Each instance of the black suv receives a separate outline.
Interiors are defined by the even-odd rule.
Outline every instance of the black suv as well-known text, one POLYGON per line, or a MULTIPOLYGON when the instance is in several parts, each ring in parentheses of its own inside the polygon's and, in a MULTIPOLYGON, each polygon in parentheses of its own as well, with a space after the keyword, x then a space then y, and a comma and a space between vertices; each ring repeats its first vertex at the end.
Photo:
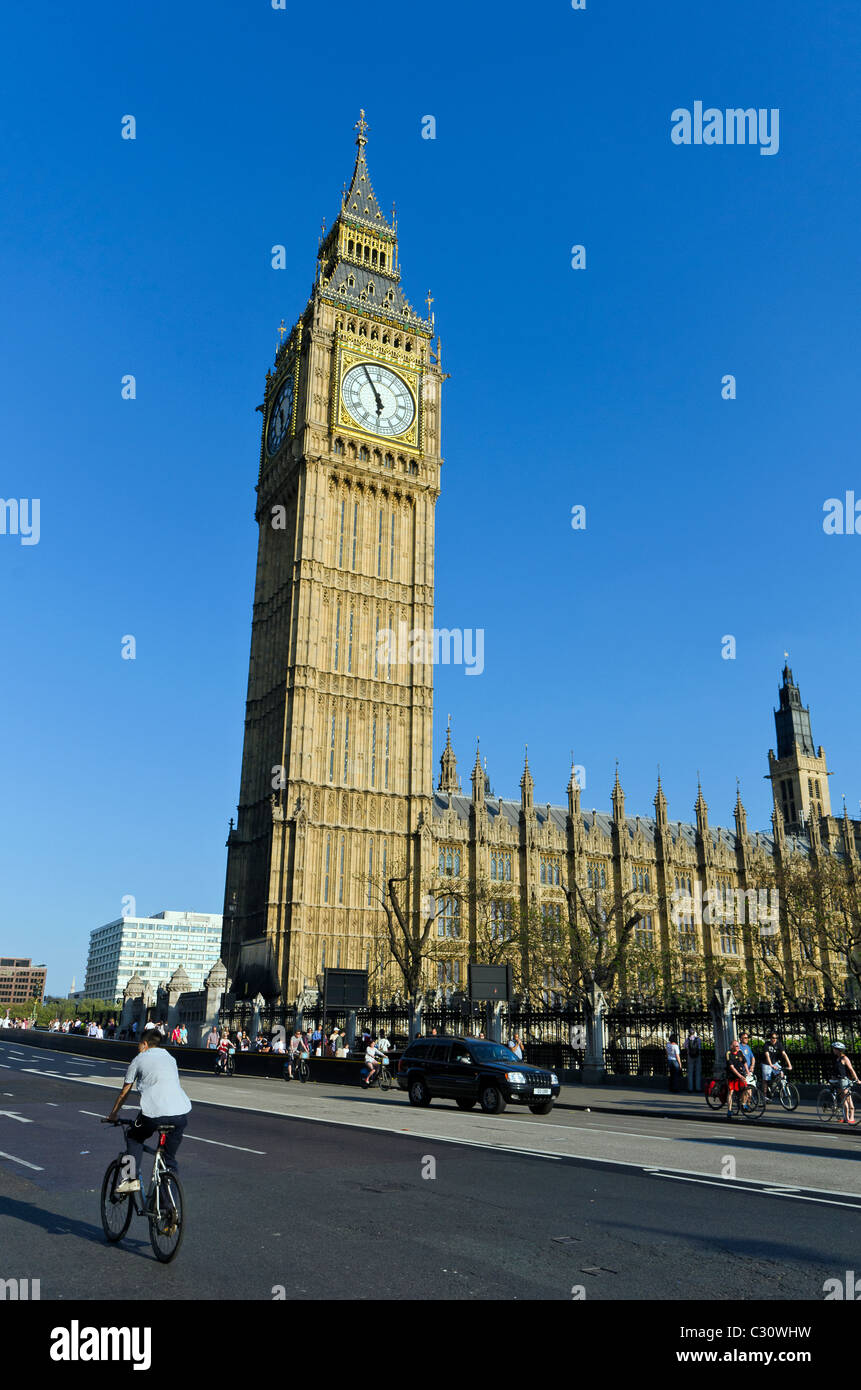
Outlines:
POLYGON ((410 1044, 398 1063, 397 1080, 400 1088, 408 1091, 410 1103, 426 1107, 434 1098, 454 1100, 460 1109, 469 1110, 478 1102, 485 1113, 498 1114, 505 1110, 507 1103, 527 1104, 534 1114, 549 1114, 560 1089, 558 1076, 554 1073, 537 1069, 517 1059, 511 1049, 501 1044, 477 1038, 444 1036, 420 1038, 410 1044))

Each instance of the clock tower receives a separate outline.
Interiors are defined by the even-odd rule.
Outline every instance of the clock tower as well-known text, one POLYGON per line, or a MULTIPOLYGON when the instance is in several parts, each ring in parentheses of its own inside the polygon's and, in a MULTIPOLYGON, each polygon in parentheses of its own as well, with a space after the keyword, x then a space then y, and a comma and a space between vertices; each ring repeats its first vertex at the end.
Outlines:
POLYGON ((314 285, 307 306, 280 346, 266 379, 256 509, 259 535, 238 820, 229 833, 224 915, 224 959, 238 994, 276 996, 288 1005, 325 967, 366 968, 381 924, 380 889, 386 873, 406 874, 409 912, 418 915, 432 801, 432 666, 403 634, 433 629, 434 511, 440 483, 440 352, 432 349, 433 319, 414 312, 401 287, 396 221, 379 208, 366 165, 367 125, 362 111, 357 127, 355 168, 334 223, 321 240, 314 285))

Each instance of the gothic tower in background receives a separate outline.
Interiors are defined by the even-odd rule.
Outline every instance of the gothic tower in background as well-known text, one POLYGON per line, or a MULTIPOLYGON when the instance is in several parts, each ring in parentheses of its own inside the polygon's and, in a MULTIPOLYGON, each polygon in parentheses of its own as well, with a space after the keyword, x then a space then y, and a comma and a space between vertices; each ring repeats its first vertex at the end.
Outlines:
POLYGON ((396 220, 380 211, 366 164, 367 124, 360 113, 355 168, 334 223, 320 244, 315 283, 306 308, 281 345, 266 379, 256 513, 259 537, 238 818, 229 835, 224 912, 224 959, 238 994, 278 994, 288 1003, 327 966, 365 967, 380 920, 380 884, 387 871, 407 874, 409 912, 418 914, 422 843, 432 807, 432 665, 408 660, 404 643, 386 642, 385 634, 432 629, 434 592, 434 510, 440 483, 440 360, 432 345, 433 321, 414 312, 401 289, 396 220))

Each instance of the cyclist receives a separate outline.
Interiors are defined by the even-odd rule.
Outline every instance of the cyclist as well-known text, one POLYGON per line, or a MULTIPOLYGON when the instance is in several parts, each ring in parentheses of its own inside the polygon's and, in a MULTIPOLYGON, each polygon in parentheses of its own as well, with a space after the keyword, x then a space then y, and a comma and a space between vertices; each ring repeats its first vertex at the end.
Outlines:
POLYGON ((226 1069, 227 1060, 232 1044, 227 1028, 223 1028, 217 1046, 218 1057, 216 1064, 220 1072, 226 1069))
POLYGON ((305 1047, 301 1032, 297 1028, 291 1036, 288 1051, 288 1058, 286 1066, 286 1072, 287 1076, 291 1081, 293 1078, 293 1066, 300 1056, 307 1056, 307 1051, 305 1047))
POLYGON ((788 1071, 792 1071, 792 1064, 776 1031, 772 1029, 764 1048, 762 1064, 762 1075, 765 1094, 768 1098, 768 1087, 771 1077, 779 1078, 784 1067, 788 1071))
POLYGON ((114 1123, 129 1092, 135 1088, 140 1094, 141 1109, 126 1136, 126 1151, 134 1159, 134 1177, 126 1179, 115 1188, 116 1193, 123 1194, 140 1190, 140 1165, 144 1142, 162 1125, 173 1125, 173 1130, 165 1136, 164 1157, 166 1169, 178 1172, 176 1157, 192 1102, 181 1087, 175 1060, 162 1046, 163 1039, 157 1027, 145 1029, 138 1047, 138 1054, 131 1063, 125 1075, 123 1086, 106 1121, 114 1123))
POLYGON ((741 1049, 738 1039, 734 1038, 726 1057, 727 1067, 727 1119, 732 1120, 732 1107, 734 1093, 741 1092, 741 1105, 745 1104, 750 1094, 748 1082, 749 1069, 745 1055, 741 1049))
POLYGON ((851 1083, 859 1080, 846 1052, 843 1041, 835 1041, 832 1045, 832 1052, 835 1058, 837 1078, 840 1083, 844 1115, 838 1122, 853 1125, 857 1123, 851 1089, 851 1083))
POLYGON ((369 1088, 376 1073, 379 1069, 378 1057, 382 1056, 377 1046, 376 1039, 371 1036, 367 1042, 364 1057, 365 1064, 368 1068, 368 1074, 366 1079, 362 1083, 365 1088, 369 1088))

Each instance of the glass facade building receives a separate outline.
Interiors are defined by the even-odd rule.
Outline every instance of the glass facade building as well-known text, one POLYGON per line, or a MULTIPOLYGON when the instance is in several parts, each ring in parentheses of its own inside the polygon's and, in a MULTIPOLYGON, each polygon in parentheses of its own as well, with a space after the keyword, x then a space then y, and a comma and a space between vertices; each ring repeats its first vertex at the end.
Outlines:
POLYGON ((136 974, 155 990, 160 983, 168 981, 178 968, 183 968, 188 976, 191 990, 200 989, 206 976, 221 954, 222 915, 216 914, 169 911, 164 910, 149 917, 122 917, 96 929, 91 934, 84 993, 86 997, 119 1000, 129 979, 136 974))

